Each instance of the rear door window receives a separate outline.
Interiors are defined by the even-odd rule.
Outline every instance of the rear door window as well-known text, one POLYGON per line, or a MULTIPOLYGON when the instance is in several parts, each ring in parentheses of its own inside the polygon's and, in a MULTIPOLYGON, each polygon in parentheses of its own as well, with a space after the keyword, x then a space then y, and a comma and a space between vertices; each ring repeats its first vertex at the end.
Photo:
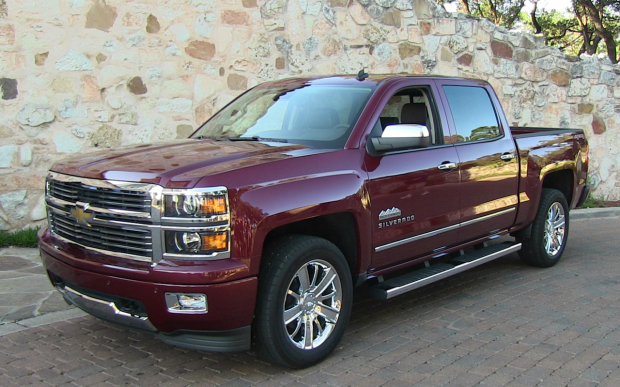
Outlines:
POLYGON ((498 122, 497 116, 489 95, 485 89, 481 87, 461 86, 450 86, 444 85, 443 89, 449 104, 453 118, 457 135, 457 142, 467 142, 494 139, 502 135, 498 122))

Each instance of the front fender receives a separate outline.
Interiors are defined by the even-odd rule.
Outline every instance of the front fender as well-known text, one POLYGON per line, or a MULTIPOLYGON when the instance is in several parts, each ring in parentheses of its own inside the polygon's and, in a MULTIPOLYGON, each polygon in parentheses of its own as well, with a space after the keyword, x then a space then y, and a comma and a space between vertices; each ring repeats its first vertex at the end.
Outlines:
MULTIPOLYGON (((351 213, 354 217, 357 225, 370 225, 370 210, 365 189, 365 179, 355 171, 342 171, 337 173, 301 177, 242 188, 231 198, 233 241, 232 257, 251 257, 250 270, 252 274, 258 273, 260 258, 267 235, 276 228, 314 217, 343 212, 351 213)), ((370 251, 370 227, 359 227, 357 231, 359 236, 358 249, 360 253, 370 251)))

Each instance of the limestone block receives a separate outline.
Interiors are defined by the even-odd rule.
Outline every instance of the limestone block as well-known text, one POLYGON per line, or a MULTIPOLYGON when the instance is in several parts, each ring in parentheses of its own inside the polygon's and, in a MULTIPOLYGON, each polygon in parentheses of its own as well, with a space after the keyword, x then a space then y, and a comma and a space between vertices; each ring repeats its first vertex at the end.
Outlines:
POLYGON ((0 46, 11 46, 15 44, 15 26, 12 24, 0 24, 0 46))
POLYGON ((389 43, 382 43, 375 48, 374 54, 380 62, 385 62, 394 55, 389 43))
POLYGON ((159 112, 167 112, 180 113, 189 111, 192 107, 192 100, 187 99, 183 98, 174 98, 170 99, 166 98, 160 98, 157 102, 156 107, 159 112))
POLYGON ((598 111, 600 112, 601 116, 608 118, 609 117, 613 117, 616 113, 616 104, 614 99, 607 99, 603 104, 599 104, 598 107, 598 111))
POLYGON ((604 85, 593 85, 591 88, 589 96, 591 100, 597 101, 602 100, 608 98, 609 94, 608 90, 608 86, 603 84, 604 85))
POLYGON ((118 114, 118 123, 122 124, 131 125, 137 125, 138 123, 138 114, 135 112, 123 112, 118 114))
POLYGON ((513 49, 509 44, 502 41, 496 40, 491 41, 491 49, 494 56, 500 58, 509 59, 513 59, 513 49))
POLYGON ((65 99, 60 105, 58 109, 59 115, 64 118, 85 118, 88 116, 88 112, 86 109, 77 107, 77 101, 69 99, 65 99))
POLYGON ((417 43, 423 43, 422 35, 421 34, 419 28, 415 27, 409 27, 408 32, 408 39, 410 42, 417 43))
POLYGON ((68 133, 63 132, 59 132, 53 135, 53 141, 56 147, 56 151, 60 153, 77 153, 81 149, 82 143, 79 139, 72 135, 68 133))
POLYGON ((447 44, 449 48, 453 53, 458 54, 466 50, 468 46, 468 44, 467 40, 463 37, 458 35, 455 35, 450 37, 447 44))
POLYGON ((106 32, 113 26, 117 16, 116 9, 112 7, 108 6, 104 0, 95 0, 92 6, 86 15, 86 21, 85 28, 94 28, 106 32))
POLYGON ((435 19, 435 33, 439 35, 454 35, 456 32, 456 20, 452 18, 442 18, 438 19, 435 19))
POLYGON ((49 54, 49 52, 43 52, 45 53, 35 54, 34 60, 35 58, 35 65, 38 66, 43 66, 45 63, 49 54))
POLYGON ((195 110, 195 122, 199 125, 200 125, 210 118, 212 115, 212 108, 211 104, 204 104, 200 106, 198 106, 195 110))
POLYGON ((0 125, 0 139, 12 137, 14 134, 13 130, 5 126, 0 125))
POLYGON ((458 57, 456 62, 463 66, 471 66, 473 59, 473 58, 472 54, 468 53, 464 53, 464 54, 458 57))
POLYGON ((141 77, 137 76, 132 78, 127 82, 127 87, 129 91, 133 94, 138 95, 142 95, 147 93, 148 92, 148 88, 147 87, 144 83, 141 77))
POLYGON ((373 19, 377 20, 381 19, 384 15, 386 11, 386 9, 374 3, 369 5, 366 9, 368 13, 373 19))
POLYGON ((200 36, 207 38, 211 38, 216 24, 216 18, 215 14, 211 13, 204 13, 206 14, 199 15, 196 19, 194 27, 194 31, 200 36))
POLYGON ((195 58, 207 61, 212 59, 216 53, 215 45, 209 42, 201 41, 196 41, 196 40, 189 43, 188 47, 185 48, 185 52, 192 57, 195 58))
POLYGON ((494 76, 497 78, 517 78, 517 63, 513 61, 500 58, 498 59, 494 69, 494 76))
POLYGON ((36 203, 35 205, 30 212, 30 220, 33 221, 41 220, 46 218, 47 216, 46 210, 45 199, 44 195, 38 195, 40 196, 36 199, 36 203))
MULTIPOLYGON (((169 41, 165 50, 166 57, 167 56, 183 56, 182 52, 179 48, 173 41, 169 41)), ((187 48, 186 51, 187 53, 187 48)))
POLYGON ((191 125, 183 124, 179 124, 181 125, 177 125, 176 132, 176 138, 179 139, 184 139, 189 137, 194 131, 194 127, 191 125))
POLYGON ((411 0, 396 0, 394 3, 394 7, 397 9, 402 11, 411 10, 413 9, 413 5, 411 0))
POLYGON ((521 69, 521 73, 520 75, 523 79, 534 82, 539 82, 545 80, 547 76, 547 73, 532 64, 528 62, 523 62, 521 69))
POLYGON ((592 130, 595 134, 599 135, 604 133, 607 130, 606 125, 604 119, 595 114, 596 115, 593 115, 592 125, 591 123, 592 130))
POLYGON ((52 92, 57 93, 74 93, 75 89, 72 78, 58 77, 53 80, 50 87, 52 92))
POLYGON ((372 43, 377 44, 385 40, 386 36, 389 31, 386 27, 377 23, 372 22, 365 26, 363 31, 363 35, 366 39, 372 43))
POLYGON ((8 168, 10 167, 15 156, 18 150, 18 146, 14 145, 8 145, 4 146, 0 146, 0 168, 8 168))
POLYGON ((306 72, 311 70, 312 65, 305 55, 300 52, 296 51, 289 54, 288 59, 289 63, 289 67, 292 71, 300 73, 306 72))
POLYGON ((17 121, 21 124, 33 127, 39 126, 45 123, 51 122, 55 119, 55 115, 52 113, 51 109, 47 106, 43 106, 35 104, 30 103, 26 104, 24 108, 20 110, 16 116, 17 121))
POLYGON ((485 51, 479 50, 475 52, 473 63, 473 67, 476 72, 487 74, 492 73, 493 69, 491 61, 488 55, 485 51))
POLYGON ((285 9, 287 4, 287 0, 267 0, 260 8, 260 12, 263 18, 267 19, 275 17, 283 13, 285 9))
POLYGON ((20 164, 23 166, 28 166, 32 163, 33 157, 33 148, 32 144, 28 143, 24 143, 26 144, 21 145, 19 150, 20 152, 20 164))
POLYGON ((599 78, 600 71, 601 71, 600 67, 596 64, 585 64, 583 67, 583 77, 588 78, 594 79, 595 78, 599 78))
MULTIPOLYGON (((130 47, 139 47, 143 45, 145 38, 143 34, 142 33, 138 33, 138 34, 129 35, 126 39, 127 45, 130 47)), ((188 33, 188 39, 189 37, 189 31, 188 33)))
POLYGON ((468 38, 473 36, 475 28, 475 22, 471 20, 466 19, 462 20, 463 19, 460 19, 456 21, 456 29, 458 34, 464 37, 468 38))
POLYGON ((1 99, 5 100, 9 100, 16 99, 18 95, 18 88, 17 90, 18 82, 16 79, 8 78, 0 78, 0 93, 1 99))
POLYGON ((115 148, 120 146, 122 137, 122 132, 119 130, 107 124, 102 124, 97 130, 90 134, 90 142, 91 146, 95 147, 104 148, 115 148))
POLYGON ((94 70, 94 67, 90 60, 84 55, 69 49, 68 53, 57 61, 55 65, 55 69, 61 71, 90 71, 94 70))
POLYGON ((230 25, 247 25, 251 22, 249 16, 245 11, 228 10, 222 10, 221 17, 222 23, 230 25))
MULTIPOLYGON (((309 56, 318 48, 318 39, 313 36, 303 41, 302 45, 305 53, 309 56)), ((354 26, 357 28, 356 24, 354 26)))
POLYGON ((23 219, 28 212, 28 206, 26 200, 27 190, 18 190, 14 191, 11 191, 0 195, 0 204, 7 215, 8 215, 9 219, 23 219))
POLYGON ((568 96, 586 96, 590 93, 591 86, 590 82, 586 79, 580 78, 575 79, 571 79, 569 87, 568 96))
POLYGON ((439 36, 431 35, 430 35, 423 36, 424 45, 423 48, 429 53, 434 53, 438 50, 441 39, 441 37, 439 36))
POLYGON ((109 111, 105 110, 94 110, 93 115, 98 122, 110 122, 112 119, 109 111))
POLYGON ((390 9, 385 12, 381 19, 381 22, 386 25, 395 27, 396 28, 400 28, 402 23, 401 20, 401 12, 398 10, 394 9, 390 9))
POLYGON ((358 38, 360 34, 361 30, 357 23, 351 15, 343 12, 338 12, 336 16, 336 27, 339 36, 345 39, 354 40, 358 38))
POLYGON ((209 97, 215 94, 216 90, 215 83, 211 77, 203 74, 198 74, 195 79, 194 84, 194 97, 196 101, 202 101, 209 97))
POLYGON ((418 19, 429 19, 433 17, 433 13, 431 8, 429 2, 425 0, 412 0, 413 8, 418 19))
POLYGON ((188 29, 181 23, 176 23, 167 28, 172 32, 175 37, 176 41, 180 43, 184 43, 190 39, 190 33, 188 29))
POLYGON ((198 11, 201 12, 205 12, 212 11, 215 7, 216 0, 190 0, 190 4, 198 11))
POLYGON ((616 86, 618 83, 618 76, 612 72, 608 71, 602 71, 599 78, 599 83, 605 84, 611 86, 616 86))
POLYGON ((86 133, 91 131, 87 128, 77 126, 73 126, 71 129, 71 133, 76 137, 82 139, 86 137, 86 133))
POLYGON ((160 32, 161 26, 156 16, 149 14, 147 18, 146 32, 152 34, 160 32))

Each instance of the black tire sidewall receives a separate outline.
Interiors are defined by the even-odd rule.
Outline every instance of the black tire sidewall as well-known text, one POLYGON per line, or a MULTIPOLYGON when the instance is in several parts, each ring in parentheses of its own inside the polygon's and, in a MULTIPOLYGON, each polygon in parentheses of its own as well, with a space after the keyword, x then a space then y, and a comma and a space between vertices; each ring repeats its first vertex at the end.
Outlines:
POLYGON ((265 258, 269 260, 268 269, 261 276, 258 296, 256 333, 259 349, 273 361, 291 368, 301 368, 309 366, 322 360, 332 352, 342 337, 351 313, 352 299, 352 281, 348 265, 344 257, 338 248, 328 241, 321 238, 302 236, 294 236, 283 241, 281 247, 275 249, 265 258), (284 299, 290 283, 294 276, 301 267, 307 263, 316 260, 326 261, 335 268, 341 283, 342 295, 342 303, 340 313, 334 330, 321 346, 307 351, 296 347, 290 342, 282 320, 284 309, 284 299))
POLYGON ((540 205, 535 219, 533 225, 531 238, 525 241, 523 252, 525 254, 524 259, 528 264, 541 267, 549 267, 555 265, 559 260, 563 253, 567 243, 569 232, 569 210, 565 196, 560 191, 553 189, 544 189, 542 195, 540 205), (563 208, 565 219, 565 226, 564 237, 560 248, 555 255, 548 254, 544 246, 545 226, 549 210, 556 202, 563 208))

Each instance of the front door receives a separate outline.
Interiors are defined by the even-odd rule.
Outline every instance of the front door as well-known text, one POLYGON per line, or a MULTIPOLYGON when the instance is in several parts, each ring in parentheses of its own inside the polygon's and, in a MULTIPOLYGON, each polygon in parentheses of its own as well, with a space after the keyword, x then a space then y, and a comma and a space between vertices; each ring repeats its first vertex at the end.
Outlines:
POLYGON ((379 269, 431 254, 441 255, 441 251, 456 244, 458 232, 459 212, 459 180, 458 157, 449 135, 444 136, 441 118, 436 109, 434 85, 410 85, 397 90, 385 101, 380 116, 376 121, 370 137, 380 136, 387 125, 410 124, 426 125, 431 135, 431 146, 377 155, 365 154, 365 165, 369 176, 368 189, 372 208, 373 250, 372 269, 379 269))

